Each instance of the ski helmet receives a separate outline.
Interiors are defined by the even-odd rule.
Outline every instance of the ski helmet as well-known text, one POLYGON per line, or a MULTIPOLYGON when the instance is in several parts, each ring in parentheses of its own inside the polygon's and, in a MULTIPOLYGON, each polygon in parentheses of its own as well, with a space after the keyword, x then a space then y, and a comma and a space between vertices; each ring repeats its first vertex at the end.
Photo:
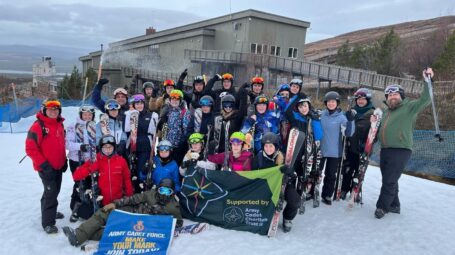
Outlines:
POLYGON ((201 83, 205 86, 206 85, 205 82, 204 77, 201 75, 197 75, 199 76, 195 76, 193 82, 193 88, 196 83, 201 83))
POLYGON ((402 100, 403 98, 404 100, 405 96, 404 90, 400 85, 396 84, 391 84, 393 85, 388 85, 384 91, 386 99, 387 99, 389 94, 398 92, 400 95, 402 100))
POLYGON ((113 94, 114 98, 119 94, 122 94, 126 96, 126 97, 128 96, 128 92, 123 88, 118 88, 114 90, 113 94))
POLYGON ((167 140, 163 140, 161 141, 160 141, 157 147, 158 149, 158 151, 171 151, 173 147, 171 143, 169 143, 171 142, 167 140))
POLYGON ((233 142, 243 142, 244 144, 245 140, 245 135, 241 132, 235 132, 231 135, 230 140, 231 144, 233 142))
POLYGON ((168 79, 164 81, 163 84, 164 87, 171 86, 175 86, 175 84, 174 80, 170 79, 168 79))
POLYGON ((43 115, 47 116, 46 111, 46 110, 50 108, 54 109, 58 109, 59 113, 58 115, 60 116, 62 111, 61 104, 59 100, 58 99, 50 98, 44 101, 43 101, 41 110, 42 110, 43 115))
POLYGON ((305 101, 308 105, 310 110, 311 108, 311 100, 308 98, 302 98, 301 100, 300 98, 296 105, 296 109, 298 110, 299 105, 305 103, 305 101))
POLYGON ((252 78, 251 81, 251 85, 255 84, 259 84, 263 86, 262 87, 264 86, 264 79, 262 77, 256 76, 252 78))
POLYGON ((133 95, 130 102, 133 104, 133 108, 134 106, 134 104, 137 103, 141 102, 145 104, 145 98, 143 94, 137 94, 133 95))
POLYGON ((160 180, 158 187, 167 187, 173 189, 174 189, 174 183, 172 179, 168 178, 164 178, 160 180))
POLYGON ((292 84, 295 84, 299 86, 300 87, 302 87, 303 83, 304 82, 300 79, 296 78, 294 80, 293 78, 289 84, 289 86, 292 86, 292 84))
POLYGON ((169 178, 164 178, 159 181, 158 187, 157 185, 156 190, 155 197, 158 203, 158 204, 165 205, 172 200, 172 198, 174 194, 174 182, 169 178))
POLYGON ((203 145, 204 141, 204 135, 200 133, 193 133, 193 135, 192 133, 188 139, 188 142, 191 146, 191 144, 202 143, 203 145))
POLYGON ((236 101, 234 96, 230 94, 227 94, 221 98, 221 104, 223 108, 227 108, 229 107, 234 108, 235 102, 236 101))
POLYGON ((199 101, 199 105, 202 107, 203 106, 208 106, 212 107, 214 103, 214 101, 212 97, 208 95, 204 95, 206 96, 201 97, 199 101))
POLYGON ((181 100, 183 99, 183 92, 181 90, 173 89, 170 93, 169 95, 171 99, 172 98, 173 98, 181 100))
POLYGON ((155 84, 153 82, 149 81, 147 83, 146 81, 143 85, 143 86, 144 91, 146 88, 152 88, 152 90, 155 86, 155 84))
POLYGON ((95 107, 91 105, 82 105, 81 107, 80 105, 79 112, 78 110, 80 119, 82 119, 82 113, 86 112, 90 112, 92 115, 92 121, 94 120, 95 114, 95 107))
POLYGON ((277 94, 278 94, 283 91, 287 91, 290 92, 290 86, 287 84, 281 84, 280 86, 277 94))
POLYGON ((110 99, 106 101, 104 106, 106 111, 115 110, 119 110, 121 108, 118 102, 114 99, 110 99))
POLYGON ((263 95, 260 95, 256 97, 254 101, 254 105, 263 104, 264 104, 268 105, 269 101, 267 97, 263 95))
POLYGON ((261 141, 263 148, 265 144, 270 144, 270 143, 274 145, 277 150, 278 150, 279 147, 280 139, 278 135, 272 132, 266 132, 263 136, 261 141))
POLYGON ((354 98, 356 99, 361 98, 365 98, 368 102, 371 99, 372 95, 370 91, 366 88, 361 88, 357 90, 354 94, 354 98))
POLYGON ((226 74, 223 74, 221 79, 222 81, 225 80, 230 80, 232 83, 234 78, 233 75, 229 73, 224 73, 226 74))
POLYGON ((329 92, 325 94, 324 99, 324 104, 327 105, 327 102, 330 100, 336 100, 338 106, 340 103, 340 97, 339 93, 338 93, 334 91, 329 91, 329 92))
POLYGON ((101 149, 101 153, 103 153, 104 155, 109 157, 110 156, 115 154, 116 150, 116 146, 115 137, 111 135, 104 135, 100 138, 99 143, 99 148, 101 149), (107 144, 109 144, 113 146, 114 148, 113 153, 109 155, 104 154, 104 153, 102 149, 103 146, 107 144))

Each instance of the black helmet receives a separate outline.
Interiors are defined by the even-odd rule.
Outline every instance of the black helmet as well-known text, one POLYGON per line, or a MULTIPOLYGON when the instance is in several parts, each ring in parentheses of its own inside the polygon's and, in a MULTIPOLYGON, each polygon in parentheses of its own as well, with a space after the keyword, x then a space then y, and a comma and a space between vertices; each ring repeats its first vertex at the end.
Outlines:
POLYGON ((197 75, 199 76, 195 76, 193 82, 193 86, 197 83, 202 83, 205 87, 205 81, 203 76, 201 75, 197 75))
POLYGON ((354 94, 354 98, 356 99, 360 98, 364 98, 368 100, 370 100, 372 96, 371 92, 366 88, 359 88, 354 94))
POLYGON ((328 104, 326 103, 330 100, 335 100, 337 101, 337 105, 341 104, 340 103, 340 97, 339 93, 338 93, 334 91, 329 91, 329 92, 325 94, 324 99, 324 104, 328 104))
POLYGON ((275 147, 277 151, 279 146, 280 141, 279 136, 276 134, 272 132, 268 132, 264 134, 261 141, 262 145, 263 148, 266 143, 272 143, 275 147))

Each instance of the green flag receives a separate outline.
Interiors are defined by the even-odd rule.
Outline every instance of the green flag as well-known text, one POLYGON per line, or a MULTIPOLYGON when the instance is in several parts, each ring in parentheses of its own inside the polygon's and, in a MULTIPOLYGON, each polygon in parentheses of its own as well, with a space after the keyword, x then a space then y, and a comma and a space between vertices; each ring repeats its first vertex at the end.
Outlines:
POLYGON ((225 228, 251 232, 266 235, 278 201, 281 188, 282 176, 279 166, 261 170, 237 172, 209 170, 197 167, 189 171, 183 181, 180 196, 180 200, 181 210, 184 217, 196 221, 204 221, 225 228))

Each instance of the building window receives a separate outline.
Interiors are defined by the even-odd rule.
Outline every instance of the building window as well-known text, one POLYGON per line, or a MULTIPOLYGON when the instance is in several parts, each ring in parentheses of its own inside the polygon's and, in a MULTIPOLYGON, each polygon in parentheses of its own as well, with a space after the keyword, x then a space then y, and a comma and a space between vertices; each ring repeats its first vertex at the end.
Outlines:
POLYGON ((257 48, 257 44, 253 43, 251 45, 251 51, 249 52, 253 53, 256 53, 257 48))
POLYGON ((270 48, 270 55, 279 56, 281 55, 280 48, 281 47, 272 45, 270 48))
POLYGON ((258 54, 262 54, 262 45, 260 44, 257 45, 257 49, 256 53, 258 54))
POLYGON ((291 47, 290 49, 289 47, 288 53, 288 57, 291 58, 297 58, 298 49, 296 48, 291 47))
POLYGON ((266 44, 263 44, 262 48, 263 52, 263 54, 267 54, 267 48, 268 48, 266 44))

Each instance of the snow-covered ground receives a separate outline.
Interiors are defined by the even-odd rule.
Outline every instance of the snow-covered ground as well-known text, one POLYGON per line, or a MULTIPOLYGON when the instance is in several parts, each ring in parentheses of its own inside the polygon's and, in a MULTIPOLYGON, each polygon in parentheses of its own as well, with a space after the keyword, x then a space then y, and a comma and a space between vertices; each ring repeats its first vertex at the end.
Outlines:
MULTIPOLYGON (((306 213, 295 218, 292 232, 286 234, 281 231, 272 239, 251 233, 228 230, 213 226, 208 231, 195 235, 185 235, 174 239, 169 254, 351 254, 455 254, 455 246, 452 242, 455 236, 455 187, 405 175, 400 180, 400 193, 402 215, 389 214, 380 220, 375 219, 373 214, 380 189, 381 179, 380 171, 375 167, 370 167, 366 175, 364 190, 364 207, 357 207, 350 211, 346 210, 346 201, 336 202, 331 206, 322 205, 315 209, 308 205, 306 213)), ((1 205, 0 214, 0 236, 3 243, 0 247, 0 254, 81 254, 80 249, 70 246, 60 227, 67 225, 77 227, 78 223, 69 223, 68 216, 70 215, 69 202, 73 183, 69 170, 65 173, 59 200, 59 210, 65 214, 65 219, 56 221, 60 231, 57 235, 46 235, 42 229, 40 222, 40 199, 43 188, 39 177, 32 167, 31 159, 26 158, 21 165, 17 163, 24 154, 26 133, 14 134, 2 133, 0 137, 1 144, 0 151, 0 197, 1 205)), ((64 108, 64 115, 67 119, 67 123, 73 122, 78 108, 64 108)), ((25 119, 15 126, 26 130, 32 121, 25 119)))

